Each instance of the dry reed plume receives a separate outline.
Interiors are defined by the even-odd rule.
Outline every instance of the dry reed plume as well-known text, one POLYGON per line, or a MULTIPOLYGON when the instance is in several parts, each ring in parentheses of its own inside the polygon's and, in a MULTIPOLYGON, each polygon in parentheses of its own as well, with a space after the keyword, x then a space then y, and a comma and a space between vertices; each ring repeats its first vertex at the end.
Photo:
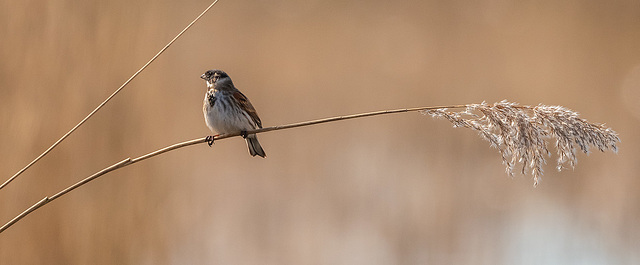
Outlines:
POLYGON ((555 138, 555 145, 557 152, 557 169, 561 170, 566 163, 573 168, 577 164, 576 152, 577 148, 587 154, 591 145, 602 151, 610 149, 617 153, 616 143, 620 141, 617 133, 601 124, 593 124, 579 117, 578 113, 560 106, 552 106, 540 105, 533 107, 503 101, 491 105, 484 103, 467 105, 463 111, 455 112, 450 111, 446 108, 423 110, 422 113, 449 120, 456 127, 463 127, 475 130, 494 147, 500 152, 508 174, 512 176, 514 167, 518 163, 522 163, 522 173, 526 174, 528 168, 533 176, 534 186, 538 184, 543 173, 543 166, 546 162, 545 156, 551 156, 546 144, 549 138, 555 138))

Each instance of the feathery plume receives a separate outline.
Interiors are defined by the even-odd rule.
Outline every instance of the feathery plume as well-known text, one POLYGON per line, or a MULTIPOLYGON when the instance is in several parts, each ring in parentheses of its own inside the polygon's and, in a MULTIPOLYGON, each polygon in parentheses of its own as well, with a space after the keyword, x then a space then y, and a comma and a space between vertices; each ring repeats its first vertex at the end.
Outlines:
POLYGON ((462 111, 455 112, 444 108, 424 110, 420 112, 433 116, 446 119, 456 127, 463 127, 472 129, 478 132, 483 139, 489 141, 490 145, 499 151, 508 174, 512 176, 516 164, 521 163, 522 167, 521 171, 524 175, 529 170, 533 176, 535 187, 539 182, 543 173, 543 165, 547 163, 545 157, 551 154, 547 148, 547 140, 555 137, 555 148, 557 152, 557 169, 561 170, 567 164, 573 168, 577 163, 576 153, 577 147, 585 153, 589 153, 591 145, 602 151, 610 149, 617 153, 616 143, 620 141, 617 133, 604 125, 591 123, 579 117, 578 113, 560 106, 553 106, 539 105, 534 107, 528 106, 522 106, 516 103, 512 103, 503 101, 489 105, 484 102, 480 104, 470 104, 462 111))

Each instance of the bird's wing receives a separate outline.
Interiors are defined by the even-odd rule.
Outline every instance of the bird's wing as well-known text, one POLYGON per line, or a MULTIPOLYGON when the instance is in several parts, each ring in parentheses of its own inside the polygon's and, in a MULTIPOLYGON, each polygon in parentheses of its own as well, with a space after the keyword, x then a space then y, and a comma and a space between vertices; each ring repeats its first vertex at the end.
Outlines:
POLYGON ((252 105, 251 103, 246 96, 239 91, 235 91, 233 95, 234 99, 238 102, 242 109, 246 111, 258 127, 258 128, 262 128, 261 120, 260 119, 255 109, 252 105))

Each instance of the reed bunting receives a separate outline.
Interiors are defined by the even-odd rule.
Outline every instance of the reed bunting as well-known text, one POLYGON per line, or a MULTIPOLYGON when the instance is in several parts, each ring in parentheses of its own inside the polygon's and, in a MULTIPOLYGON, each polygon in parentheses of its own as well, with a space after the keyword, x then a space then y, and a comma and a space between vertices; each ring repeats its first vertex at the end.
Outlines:
MULTIPOLYGON (((240 132, 247 142, 249 153, 253 156, 257 156, 265 157, 266 155, 259 142, 255 134, 246 134, 247 130, 262 128, 261 120, 248 98, 235 87, 230 77, 223 70, 209 70, 200 77, 207 82, 207 91, 205 95, 203 109, 206 124, 211 130, 221 134, 235 133, 240 132)), ((213 141, 213 137, 208 137, 208 142, 211 147, 213 141)))

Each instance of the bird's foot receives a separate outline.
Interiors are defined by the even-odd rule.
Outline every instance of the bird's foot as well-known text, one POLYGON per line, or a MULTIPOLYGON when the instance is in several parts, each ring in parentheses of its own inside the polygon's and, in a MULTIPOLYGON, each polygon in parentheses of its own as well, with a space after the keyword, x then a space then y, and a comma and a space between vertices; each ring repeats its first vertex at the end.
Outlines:
POLYGON ((211 147, 212 146, 214 142, 214 137, 216 136, 206 136, 205 141, 206 139, 207 144, 211 147))
POLYGON ((248 135, 246 130, 244 130, 240 132, 240 135, 244 138, 246 139, 248 135))

